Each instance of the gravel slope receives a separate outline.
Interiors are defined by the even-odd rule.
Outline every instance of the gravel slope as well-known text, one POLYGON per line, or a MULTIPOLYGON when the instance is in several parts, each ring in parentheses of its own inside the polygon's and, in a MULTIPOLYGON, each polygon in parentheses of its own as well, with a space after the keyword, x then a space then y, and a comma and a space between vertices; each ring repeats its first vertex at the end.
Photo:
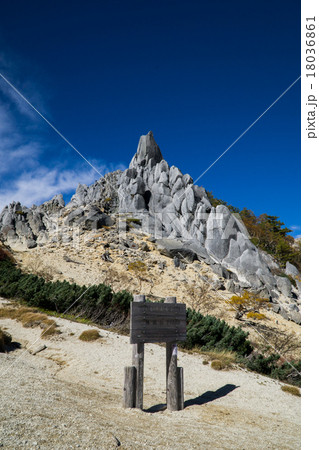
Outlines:
POLYGON ((144 411, 122 409, 123 366, 131 364, 131 350, 128 338, 101 329, 102 338, 93 343, 81 342, 78 337, 82 331, 91 327, 61 319, 57 320, 62 332, 60 336, 46 340, 40 339, 40 329, 23 328, 21 324, 9 319, 0 320, 0 326, 10 332, 15 340, 22 344, 22 348, 6 354, 0 354, 1 397, 0 408, 0 447, 11 449, 21 448, 62 449, 80 448, 85 449, 110 449, 120 447, 127 449, 210 449, 300 449, 300 399, 281 391, 279 382, 242 370, 224 372, 216 371, 203 364, 201 356, 179 353, 179 365, 184 367, 186 408, 182 411, 173 413, 161 408, 165 400, 165 348, 157 345, 147 344, 145 358, 144 411), (31 355, 24 347, 30 347, 34 349, 45 343, 48 348, 36 355, 31 355))

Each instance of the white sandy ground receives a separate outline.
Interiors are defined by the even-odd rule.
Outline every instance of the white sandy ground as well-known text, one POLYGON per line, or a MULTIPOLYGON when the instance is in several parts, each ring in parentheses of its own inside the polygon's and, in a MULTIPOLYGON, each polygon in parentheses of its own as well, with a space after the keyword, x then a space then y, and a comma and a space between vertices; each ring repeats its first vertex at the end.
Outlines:
POLYGON ((186 409, 173 413, 163 409, 165 402, 165 347, 147 343, 145 351, 144 411, 122 408, 123 379, 124 366, 131 365, 131 347, 128 337, 100 329, 101 338, 94 342, 82 342, 78 338, 82 331, 95 327, 56 318, 62 334, 49 340, 40 338, 41 328, 25 328, 19 323, 10 319, 0 319, 0 326, 11 334, 14 341, 22 343, 22 348, 0 356, 1 399, 0 404, 0 447, 11 449, 23 448, 58 449, 110 449, 118 447, 129 449, 300 449, 300 399, 282 391, 280 382, 243 370, 217 371, 202 363, 204 357, 179 352, 178 364, 184 368, 186 409), (48 348, 34 356, 26 348, 34 349, 43 344, 48 348))

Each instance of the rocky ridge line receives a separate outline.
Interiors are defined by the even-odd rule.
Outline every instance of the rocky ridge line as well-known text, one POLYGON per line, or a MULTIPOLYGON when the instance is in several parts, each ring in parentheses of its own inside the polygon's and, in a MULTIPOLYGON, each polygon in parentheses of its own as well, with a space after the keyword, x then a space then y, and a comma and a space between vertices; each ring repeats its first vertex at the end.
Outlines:
POLYGON ((277 276, 281 269, 272 257, 256 248, 249 239, 247 230, 241 221, 222 204, 212 208, 204 188, 194 185, 191 177, 187 174, 183 175, 177 167, 168 165, 155 141, 153 134, 150 132, 140 138, 137 151, 132 160, 128 169, 107 174, 90 186, 79 185, 69 204, 65 205, 61 194, 41 205, 28 208, 16 202, 6 206, 0 214, 0 232, 5 243, 13 248, 32 248, 54 240, 62 219, 65 229, 79 228, 87 230, 110 226, 116 222, 121 223, 118 217, 133 219, 139 223, 143 231, 155 237, 158 247, 172 257, 185 258, 189 261, 199 259, 206 262, 211 268, 213 272, 224 278, 232 280, 235 287, 250 289, 274 301, 282 296, 287 304, 281 311, 288 318, 300 324, 300 314, 297 302, 300 298, 300 274, 295 267, 287 263, 286 274, 294 278, 296 286, 285 276, 277 276))

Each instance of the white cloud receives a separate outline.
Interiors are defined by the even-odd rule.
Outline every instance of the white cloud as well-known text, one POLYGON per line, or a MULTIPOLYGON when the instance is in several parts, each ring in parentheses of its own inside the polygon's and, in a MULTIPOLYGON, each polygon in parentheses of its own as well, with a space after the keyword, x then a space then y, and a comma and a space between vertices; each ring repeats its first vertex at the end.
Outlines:
MULTIPOLYGON (((13 181, 8 188, 1 189, 0 196, 0 212, 8 204, 17 201, 26 206, 32 206, 32 204, 40 204, 50 199, 54 196, 61 193, 66 194, 75 192, 76 188, 79 183, 88 185, 92 183, 98 178, 96 173, 92 168, 75 170, 65 169, 56 167, 52 169, 47 168, 43 166, 39 166, 36 170, 31 170, 22 174, 13 181)), ((112 165, 108 168, 104 168, 103 174, 118 169, 123 170, 123 165, 112 165)))
POLYGON ((56 168, 50 169, 44 167, 40 167, 35 171, 30 171, 22 174, 7 188, 1 190, 0 197, 0 211, 6 205, 14 201, 18 201, 27 206, 34 204, 39 204, 50 199, 55 195, 61 193, 68 193, 74 191, 79 183, 90 184, 96 179, 94 170, 83 170, 79 171, 73 170, 60 170, 56 168))
MULTIPOLYGON (((4 206, 13 201, 18 201, 27 206, 34 204, 39 204, 50 199, 55 195, 60 193, 65 194, 73 193, 79 183, 90 184, 100 176, 74 153, 74 157, 70 157, 71 153, 63 153, 61 160, 57 159, 63 148, 59 146, 59 137, 56 145, 51 147, 44 141, 42 128, 38 127, 40 122, 34 123, 34 112, 13 90, 0 79, 0 90, 4 99, 0 104, 0 212, 4 206), (67 168, 72 164, 72 169, 67 168), (80 167, 77 171, 76 167, 80 167)), ((108 168, 98 160, 90 160, 91 164, 102 174, 119 169, 123 170, 127 168, 120 164, 110 164, 108 168)), ((23 85, 31 100, 39 98, 38 90, 23 81, 23 85)), ((0 65, 3 65, 3 57, 0 52, 0 65)), ((41 112, 45 110, 41 107, 41 112)))

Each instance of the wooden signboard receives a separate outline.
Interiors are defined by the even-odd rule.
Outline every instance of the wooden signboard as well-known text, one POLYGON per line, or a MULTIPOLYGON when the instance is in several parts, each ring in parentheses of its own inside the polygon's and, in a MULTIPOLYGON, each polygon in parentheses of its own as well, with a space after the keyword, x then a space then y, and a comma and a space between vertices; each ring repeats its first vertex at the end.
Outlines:
POLYGON ((130 340, 131 344, 167 342, 174 342, 186 340, 186 304, 162 303, 152 303, 132 302, 131 307, 130 340))

